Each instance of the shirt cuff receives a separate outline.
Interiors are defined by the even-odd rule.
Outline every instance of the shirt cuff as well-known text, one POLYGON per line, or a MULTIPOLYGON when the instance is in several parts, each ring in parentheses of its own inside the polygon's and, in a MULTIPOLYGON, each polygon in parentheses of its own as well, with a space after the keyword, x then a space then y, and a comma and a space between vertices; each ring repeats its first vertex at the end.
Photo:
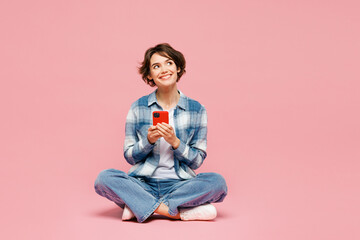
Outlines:
POLYGON ((154 148, 155 144, 151 144, 148 140, 147 136, 146 138, 144 138, 140 141, 139 145, 139 149, 144 152, 148 153, 154 148))
POLYGON ((186 144, 184 143, 180 140, 180 143, 177 149, 172 148, 174 147, 171 148, 173 151, 175 155, 180 156, 184 156, 185 152, 187 148, 186 144))

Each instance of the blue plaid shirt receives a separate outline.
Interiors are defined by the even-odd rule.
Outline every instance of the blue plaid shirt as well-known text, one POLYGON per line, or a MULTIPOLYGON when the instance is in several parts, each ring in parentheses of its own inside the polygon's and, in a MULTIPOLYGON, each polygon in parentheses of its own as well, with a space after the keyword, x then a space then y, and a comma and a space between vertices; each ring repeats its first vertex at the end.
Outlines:
MULTIPOLYGON (((189 179, 196 176, 194 170, 200 167, 206 157, 207 137, 207 114, 204 106, 198 102, 185 96, 180 90, 180 98, 177 105, 174 110, 174 124, 176 135, 180 140, 180 146, 176 149, 171 148, 174 154, 174 166, 176 174, 182 179, 189 179)), ((156 89, 154 92, 137 100, 132 104, 127 116, 125 130, 124 156, 128 163, 133 165, 128 173, 131 176, 138 177, 145 176, 150 178, 159 164, 160 156, 160 138, 153 145, 149 142, 147 137, 148 129, 152 124, 152 112, 163 110, 157 101, 156 96, 156 89)))

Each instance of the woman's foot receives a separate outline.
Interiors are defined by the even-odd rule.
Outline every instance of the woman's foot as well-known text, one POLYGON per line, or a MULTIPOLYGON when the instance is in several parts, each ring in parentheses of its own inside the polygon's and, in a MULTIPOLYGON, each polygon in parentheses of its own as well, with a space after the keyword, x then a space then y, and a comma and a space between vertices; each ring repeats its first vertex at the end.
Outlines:
POLYGON ((165 216, 166 216, 173 219, 180 219, 180 213, 176 214, 178 215, 173 216, 168 213, 169 209, 168 206, 163 203, 161 203, 157 209, 156 208, 155 213, 165 216))
POLYGON ((191 208, 180 209, 180 216, 181 220, 186 220, 184 221, 193 220, 211 220, 216 218, 217 214, 216 208, 213 205, 209 204, 206 204, 191 208))
POLYGON ((129 209, 131 208, 129 208, 125 205, 123 212, 122 219, 124 221, 129 220, 135 217, 134 213, 129 209))

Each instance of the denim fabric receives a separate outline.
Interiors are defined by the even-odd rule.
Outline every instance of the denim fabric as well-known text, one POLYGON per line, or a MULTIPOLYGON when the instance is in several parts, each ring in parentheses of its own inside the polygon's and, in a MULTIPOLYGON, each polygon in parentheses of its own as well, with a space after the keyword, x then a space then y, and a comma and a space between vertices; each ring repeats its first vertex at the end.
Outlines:
POLYGON ((114 202, 123 209, 125 204, 132 210, 138 222, 144 222, 157 209, 161 202, 165 203, 169 208, 169 214, 174 215, 178 214, 180 208, 192 207, 201 205, 207 203, 222 202, 227 194, 227 188, 225 180, 220 174, 214 173, 199 173, 194 178, 188 179, 159 179, 144 177, 133 177, 120 170, 112 169, 101 171, 95 182, 95 189, 98 194, 114 202))

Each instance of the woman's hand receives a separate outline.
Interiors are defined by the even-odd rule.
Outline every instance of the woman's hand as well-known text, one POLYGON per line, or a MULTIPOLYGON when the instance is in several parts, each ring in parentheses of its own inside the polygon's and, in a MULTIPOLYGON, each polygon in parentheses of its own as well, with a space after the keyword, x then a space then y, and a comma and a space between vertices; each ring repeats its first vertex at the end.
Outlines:
POLYGON ((148 130, 148 136, 147 134, 148 141, 152 144, 154 144, 161 136, 156 126, 151 126, 148 130))
POLYGON ((177 149, 178 148, 180 144, 180 140, 176 137, 175 132, 172 126, 168 124, 164 123, 158 123, 156 126, 157 130, 161 137, 162 137, 175 149, 177 149))

